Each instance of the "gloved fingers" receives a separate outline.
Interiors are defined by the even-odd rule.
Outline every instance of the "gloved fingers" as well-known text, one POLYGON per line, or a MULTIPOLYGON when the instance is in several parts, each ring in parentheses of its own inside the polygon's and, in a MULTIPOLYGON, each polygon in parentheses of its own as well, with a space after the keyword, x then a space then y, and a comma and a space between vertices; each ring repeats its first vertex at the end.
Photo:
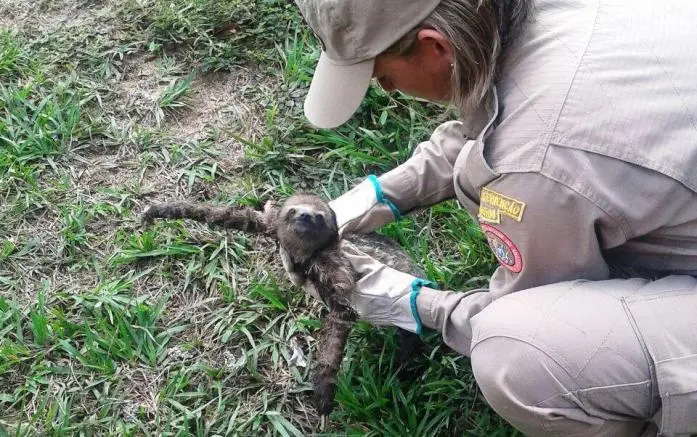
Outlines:
POLYGON ((377 260, 366 254, 359 249, 352 243, 346 240, 341 240, 341 248, 343 253, 352 265, 352 267, 359 277, 362 277, 367 274, 380 268, 384 265, 377 260))
POLYGON ((373 269, 360 278, 356 283, 356 293, 374 296, 381 296, 395 300, 410 292, 412 285, 417 278, 407 273, 401 272, 381 264, 379 268, 373 269))
POLYGON ((359 277, 357 284, 357 291, 362 292, 392 295, 390 296, 398 295, 408 290, 411 285, 416 278, 410 274, 396 270, 384 264, 363 252, 352 243, 346 240, 342 240, 341 245, 342 251, 349 261, 359 277))
POLYGON ((382 320, 388 320, 390 315, 390 310, 392 306, 392 299, 385 296, 376 295, 361 293, 353 293, 350 298, 352 307, 356 312, 361 320, 367 321, 371 323, 382 320))
POLYGON ((339 227, 339 234, 342 235, 352 233, 366 233, 371 232, 380 227, 395 220, 395 217, 391 209, 387 206, 383 204, 376 204, 361 214, 351 218, 345 219, 339 227))
POLYGON ((352 295, 352 306, 358 315, 359 319, 375 326, 396 326, 414 332, 418 332, 418 324, 411 314, 411 310, 408 293, 397 299, 381 296, 358 294, 352 295))
POLYGON ((372 184, 369 180, 365 180, 337 198, 329 202, 329 205, 336 214, 337 218, 337 223, 340 229, 347 223, 361 216, 377 203, 377 196, 374 188, 372 184))
POLYGON ((359 257, 366 257, 371 258, 367 254, 360 250, 355 244, 350 241, 346 239, 342 239, 340 242, 340 247, 342 251, 346 256, 359 257))

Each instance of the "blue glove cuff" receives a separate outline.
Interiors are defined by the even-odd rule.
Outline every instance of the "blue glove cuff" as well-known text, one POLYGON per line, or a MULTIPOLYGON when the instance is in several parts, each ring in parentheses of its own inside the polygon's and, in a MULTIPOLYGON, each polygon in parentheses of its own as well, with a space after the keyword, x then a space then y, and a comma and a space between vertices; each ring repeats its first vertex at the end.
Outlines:
POLYGON ((423 286, 427 286, 433 288, 437 288, 436 284, 430 281, 419 278, 415 278, 411 285, 410 303, 412 315, 416 323, 416 334, 420 335, 423 329, 422 322, 417 309, 417 305, 416 301, 419 294, 423 286))
POLYGON ((389 207, 395 218, 395 220, 401 220, 401 214, 399 210, 395 204, 385 197, 382 188, 378 179, 375 175, 369 175, 368 178, 373 185, 376 193, 377 202, 385 204, 389 207))

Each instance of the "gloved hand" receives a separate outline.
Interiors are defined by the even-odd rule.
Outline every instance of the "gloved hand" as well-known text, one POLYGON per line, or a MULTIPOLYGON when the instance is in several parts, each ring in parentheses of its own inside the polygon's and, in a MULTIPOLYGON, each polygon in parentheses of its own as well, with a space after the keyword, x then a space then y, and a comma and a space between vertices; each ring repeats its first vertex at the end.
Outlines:
POLYGON ((392 325, 418 334, 422 333, 422 325, 416 304, 417 297, 424 286, 435 288, 435 283, 396 270, 363 253, 348 241, 342 240, 342 249, 360 278, 357 282, 355 291, 351 297, 351 302, 360 319, 375 325, 392 325))
POLYGON ((365 233, 373 231, 381 226, 394 220, 399 220, 401 216, 399 209, 388 199, 384 195, 377 177, 370 175, 367 179, 336 199, 329 202, 329 206, 333 209, 336 215, 340 235, 347 233, 365 233))

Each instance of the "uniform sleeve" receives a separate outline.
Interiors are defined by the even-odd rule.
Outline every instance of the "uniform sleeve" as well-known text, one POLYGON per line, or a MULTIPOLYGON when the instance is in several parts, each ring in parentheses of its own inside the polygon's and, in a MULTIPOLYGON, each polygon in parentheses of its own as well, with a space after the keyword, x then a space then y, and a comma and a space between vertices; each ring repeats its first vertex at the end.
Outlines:
POLYGON ((522 173, 502 176, 482 189, 479 214, 480 225, 500 265, 492 277, 488 291, 480 290, 468 293, 424 289, 417 299, 417 309, 424 325, 442 332, 445 343, 462 354, 469 355, 472 334, 470 319, 494 300, 509 293, 537 286, 575 279, 600 280, 609 278, 609 270, 602 253, 603 241, 611 241, 615 244, 624 238, 622 227, 608 214, 585 196, 562 184, 535 173, 522 173))
POLYGON ((429 140, 419 144, 411 158, 404 163, 379 178, 384 195, 395 204, 402 213, 407 213, 415 209, 429 206, 454 197, 453 174, 454 164, 466 141, 463 124, 459 121, 450 121, 439 126, 433 133, 429 140))

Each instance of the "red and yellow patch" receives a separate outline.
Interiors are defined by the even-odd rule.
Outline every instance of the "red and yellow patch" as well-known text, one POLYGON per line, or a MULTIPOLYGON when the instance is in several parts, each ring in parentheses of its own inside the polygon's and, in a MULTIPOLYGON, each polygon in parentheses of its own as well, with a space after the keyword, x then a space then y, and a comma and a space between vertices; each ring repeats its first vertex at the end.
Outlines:
POLYGON ((504 233, 490 225, 486 224, 481 224, 481 227, 487 239, 489 245, 501 265, 514 273, 518 273, 522 271, 523 265, 522 257, 519 251, 513 242, 504 233))

